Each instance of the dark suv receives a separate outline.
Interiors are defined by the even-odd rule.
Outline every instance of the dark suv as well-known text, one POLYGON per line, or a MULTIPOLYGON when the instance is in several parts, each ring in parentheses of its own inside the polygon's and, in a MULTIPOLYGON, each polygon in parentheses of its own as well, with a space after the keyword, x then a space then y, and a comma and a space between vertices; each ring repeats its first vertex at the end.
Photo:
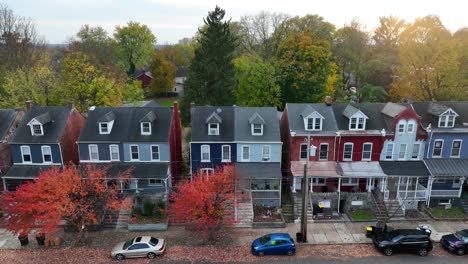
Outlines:
POLYGON ((396 252, 415 252, 421 256, 425 256, 434 248, 428 234, 420 230, 412 229, 408 230, 404 229, 395 230, 388 233, 384 233, 377 236, 373 238, 373 242, 376 248, 383 252, 384 255, 389 256, 396 252))

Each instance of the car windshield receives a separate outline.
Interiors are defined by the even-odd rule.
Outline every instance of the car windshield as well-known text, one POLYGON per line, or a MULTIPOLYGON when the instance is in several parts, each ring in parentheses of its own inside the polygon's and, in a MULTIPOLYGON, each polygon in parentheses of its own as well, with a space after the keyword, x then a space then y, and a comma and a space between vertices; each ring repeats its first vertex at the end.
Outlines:
POLYGON ((269 241, 270 241, 270 236, 268 235, 264 235, 266 236, 263 236, 259 238, 260 242, 262 245, 269 241))
POLYGON ((454 235, 459 239, 463 240, 467 240, 468 238, 468 232, 464 230, 460 231, 457 231, 454 235))
POLYGON ((126 249, 133 244, 133 239, 129 239, 131 240, 128 240, 124 243, 123 248, 124 249, 126 249))
POLYGON ((157 239, 153 237, 152 236, 149 242, 150 245, 155 246, 158 244, 158 239, 157 239))
POLYGON ((394 241, 398 241, 401 237, 401 234, 398 232, 390 232, 388 235, 389 238, 394 241))

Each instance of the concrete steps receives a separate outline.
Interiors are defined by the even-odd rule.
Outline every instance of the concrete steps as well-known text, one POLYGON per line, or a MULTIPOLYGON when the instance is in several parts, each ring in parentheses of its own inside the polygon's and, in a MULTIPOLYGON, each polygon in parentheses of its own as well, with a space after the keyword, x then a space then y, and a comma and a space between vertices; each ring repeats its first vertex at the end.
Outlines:
POLYGON ((250 227, 250 229, 253 225, 253 221, 254 215, 253 210, 253 206, 251 202, 242 202, 237 204, 237 223, 233 225, 236 227, 250 227))
MULTIPOLYGON (((302 215, 302 194, 300 193, 295 193, 294 195, 293 193, 294 201, 294 212, 295 220, 300 220, 300 219, 302 215)), ((307 202, 306 200, 307 216, 308 222, 313 222, 313 212, 311 207, 310 200, 308 200, 307 202)))

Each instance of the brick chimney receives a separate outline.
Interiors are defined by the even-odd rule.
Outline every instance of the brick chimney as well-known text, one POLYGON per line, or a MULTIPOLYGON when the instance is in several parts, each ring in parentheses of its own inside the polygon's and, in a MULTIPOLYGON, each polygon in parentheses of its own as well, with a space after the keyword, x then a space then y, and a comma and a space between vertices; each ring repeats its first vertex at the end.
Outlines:
POLYGON ((331 106, 332 104, 332 100, 331 96, 326 96, 325 99, 325 103, 327 106, 331 106))
POLYGON ((33 100, 29 100, 25 102, 26 106, 26 109, 29 110, 33 105, 33 100))

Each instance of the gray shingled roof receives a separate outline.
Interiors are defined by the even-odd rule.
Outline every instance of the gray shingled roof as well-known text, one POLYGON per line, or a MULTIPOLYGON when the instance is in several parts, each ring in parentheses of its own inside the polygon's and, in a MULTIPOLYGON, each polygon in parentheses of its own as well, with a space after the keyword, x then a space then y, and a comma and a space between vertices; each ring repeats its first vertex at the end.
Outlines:
POLYGON ((359 109, 355 107, 350 104, 348 104, 343 111, 343 113, 342 114, 349 119, 350 118, 355 114, 360 111, 359 109))
POLYGON ((305 118, 312 114, 312 113, 317 112, 311 105, 307 105, 304 109, 304 110, 301 114, 302 117, 305 118))
POLYGON ((125 107, 117 108, 97 107, 93 110, 88 112, 88 117, 82 130, 78 142, 168 142, 172 114, 172 108, 166 107, 125 107), (98 123, 101 117, 110 112, 114 113, 115 117, 114 123, 110 134, 99 134, 99 127, 98 123), (152 135, 141 135, 140 121, 150 112, 154 112, 157 117, 152 123, 151 129, 152 135))
POLYGON ((107 122, 114 121, 116 118, 115 114, 113 114, 115 113, 111 111, 113 110, 109 110, 109 112, 107 112, 103 115, 96 121, 101 122, 107 122))
POLYGON ((235 164, 235 172, 240 178, 257 179, 281 179, 282 177, 280 163, 245 162, 245 163, 239 162, 235 164))
MULTIPOLYGON (((358 109, 364 113, 368 118, 366 121, 366 130, 381 130, 385 128, 388 134, 391 130, 391 126, 389 127, 389 123, 386 122, 384 116, 381 112, 385 105, 384 103, 364 103, 360 104, 352 104, 355 109, 358 109)), ((339 130, 349 130, 349 119, 345 116, 343 114, 344 111, 349 104, 350 103, 338 103, 332 105, 333 110, 337 125, 339 130)))
POLYGON ((332 107, 325 104, 316 103, 314 104, 305 104, 291 103, 287 103, 285 107, 287 110, 288 119, 289 123, 289 129, 294 132, 298 134, 334 134, 338 129, 334 113, 332 107), (309 107, 315 110, 324 117, 322 127, 322 131, 306 131, 304 125, 302 114, 310 108, 309 107))
POLYGON ((398 115, 406 109, 406 107, 405 106, 390 102, 388 102, 384 107, 381 112, 385 115, 386 115, 393 118, 398 115))
POLYGON ((140 119, 140 122, 152 122, 156 119, 156 115, 153 111, 149 110, 147 114, 143 116, 144 117, 140 119))
MULTIPOLYGON (((415 103, 410 104, 416 112, 421 116, 423 126, 426 127, 431 123, 433 129, 438 127, 438 119, 439 119, 438 115, 434 115, 435 111, 434 110, 434 103, 430 102, 419 102, 415 103)), ((445 101, 443 102, 439 102, 436 104, 442 105, 446 107, 444 111, 449 108, 453 109, 459 116, 455 118, 455 128, 461 128, 468 129, 468 102, 451 102, 445 101)), ((451 128, 443 128, 446 130, 451 128)))
POLYGON ((265 142, 269 141, 278 142, 280 141, 280 135, 279 120, 277 117, 277 111, 275 107, 235 107, 235 134, 234 139, 237 141, 246 141, 265 142), (252 116, 256 116, 263 124, 263 136, 256 136, 252 135, 251 128, 251 122, 252 116))
POLYGON ((25 114, 14 133, 13 137, 11 138, 10 143, 58 143, 62 135, 69 116, 72 109, 68 106, 32 106, 25 114), (26 125, 34 118, 46 113, 49 113, 51 121, 43 126, 44 132, 44 136, 35 136, 31 135, 31 131, 29 126, 26 125))
POLYGON ((47 113, 44 113, 34 118, 36 120, 43 125, 44 125, 50 122, 51 121, 51 117, 49 113, 50 112, 45 112, 47 113))
POLYGON ((432 102, 429 102, 428 107, 428 113, 433 115, 438 116, 450 108, 444 105, 432 102))
POLYGON ((380 165, 384 173, 391 176, 429 176, 430 174, 423 161, 379 161, 380 165))
MULTIPOLYGON (((265 120, 256 112, 249 118, 249 124, 266 124, 265 120)), ((275 110, 276 112, 276 109, 275 110)))
POLYGON ((5 136, 6 132, 8 131, 16 117, 18 113, 16 110, 12 109, 0 109, 0 140, 2 140, 5 136))
POLYGON ((205 124, 214 123, 222 123, 222 118, 216 113, 220 110, 216 109, 216 111, 214 112, 206 119, 205 124))
POLYGON ((192 141, 200 141, 223 142, 230 142, 234 141, 234 107, 230 106, 222 106, 218 107, 210 106, 194 106, 191 111, 192 115, 191 119, 192 133, 192 141), (206 123, 207 119, 215 112, 223 121, 219 126, 219 135, 208 135, 208 126, 206 123))
POLYGON ((463 177, 468 175, 468 159, 431 159, 427 160, 423 160, 429 170, 430 174, 434 176, 458 176, 463 177))
MULTIPOLYGON (((119 162, 117 163, 107 163, 91 164, 99 168, 107 168, 107 175, 108 175, 114 178, 118 177, 124 172, 132 168, 131 174, 132 178, 156 178, 163 179, 168 176, 169 163, 149 163, 151 162, 141 163, 119 162)), ((90 164, 80 164, 81 169, 90 164)))
POLYGON ((27 179, 36 178, 38 177, 40 172, 46 170, 47 170, 53 167, 57 167, 58 169, 58 166, 54 166, 50 165, 44 166, 34 165, 36 166, 26 165, 13 165, 5 175, 1 177, 6 178, 23 178, 27 179))

